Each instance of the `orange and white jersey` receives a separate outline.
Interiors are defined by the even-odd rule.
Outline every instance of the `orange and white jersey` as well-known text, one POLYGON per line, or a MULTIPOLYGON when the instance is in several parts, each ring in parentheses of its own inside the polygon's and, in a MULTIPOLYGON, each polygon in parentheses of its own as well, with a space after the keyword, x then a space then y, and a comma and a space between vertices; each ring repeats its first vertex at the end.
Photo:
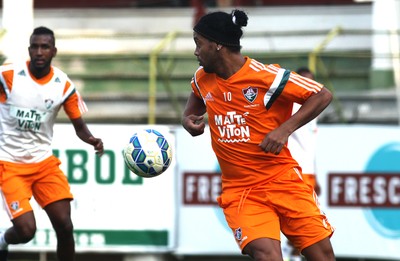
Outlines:
POLYGON ((224 80, 213 74, 206 73, 201 66, 196 72, 191 83, 194 94, 204 100, 207 110, 212 141, 212 146, 221 167, 223 190, 250 187, 264 184, 292 168, 298 168, 298 164, 292 157, 286 145, 279 154, 265 153, 259 146, 265 135, 279 126, 291 116, 294 101, 301 104, 312 95, 319 92, 324 86, 316 82, 306 81, 304 77, 284 69, 277 65, 266 65, 246 56, 246 61, 243 67, 228 79, 224 80))
POLYGON ((0 161, 5 161, 19 163, 35 163, 41 161, 52 155, 51 145, 53 134, 53 127, 59 111, 62 105, 68 116, 72 119, 79 118, 83 112, 87 111, 86 105, 81 98, 67 75, 57 68, 52 66, 49 75, 37 80, 30 72, 28 68, 29 62, 20 64, 11 64, 0 66, 0 115, 1 119, 0 126, 0 161))

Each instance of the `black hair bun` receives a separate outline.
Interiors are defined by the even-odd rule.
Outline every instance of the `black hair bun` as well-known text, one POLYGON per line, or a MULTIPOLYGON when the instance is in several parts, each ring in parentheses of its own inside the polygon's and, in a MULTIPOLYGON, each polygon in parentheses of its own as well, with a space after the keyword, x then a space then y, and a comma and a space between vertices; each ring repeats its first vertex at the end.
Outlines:
POLYGON ((237 9, 232 11, 232 19, 233 23, 241 27, 243 26, 247 26, 248 18, 247 14, 244 11, 238 10, 237 9))

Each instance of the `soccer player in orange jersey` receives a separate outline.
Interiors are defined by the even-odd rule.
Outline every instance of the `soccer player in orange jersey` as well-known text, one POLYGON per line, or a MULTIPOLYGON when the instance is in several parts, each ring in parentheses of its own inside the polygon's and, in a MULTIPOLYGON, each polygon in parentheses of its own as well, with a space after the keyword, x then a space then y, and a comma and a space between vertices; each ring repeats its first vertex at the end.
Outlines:
POLYGON ((7 260, 7 244, 14 244, 27 243, 34 237, 36 230, 35 218, 29 200, 33 196, 38 203, 46 212, 54 228, 57 239, 57 255, 59 261, 73 261, 75 256, 75 246, 71 216, 70 202, 73 198, 67 179, 59 167, 60 162, 52 153, 51 145, 53 134, 53 128, 58 111, 62 106, 71 121, 77 136, 83 141, 92 145, 99 156, 103 154, 103 143, 101 139, 93 137, 82 117, 87 108, 73 84, 65 73, 50 64, 56 55, 55 39, 53 31, 45 27, 38 27, 32 32, 29 49, 30 61, 10 64, 0 66, 0 113, 1 117, 0 132, 0 186, 2 195, 13 226, 0 235, 0 261, 7 260))
POLYGON ((266 65, 258 61, 242 55, 240 41, 243 33, 242 27, 247 25, 248 15, 240 10, 234 10, 231 14, 217 11, 203 16, 195 26, 193 36, 196 47, 194 53, 200 65, 191 82, 192 89, 183 114, 182 125, 193 137, 204 133, 206 113, 211 134, 212 147, 217 157, 222 173, 222 193, 217 199, 238 245, 243 253, 258 261, 282 261, 280 238, 281 231, 309 261, 331 261, 335 258, 330 238, 334 230, 327 218, 319 206, 316 195, 312 188, 304 183, 301 176, 301 168, 291 155, 287 145, 289 136, 297 129, 316 117, 328 106, 332 99, 331 93, 321 84, 273 64, 266 65), (292 115, 293 102, 303 104, 298 112, 292 115))

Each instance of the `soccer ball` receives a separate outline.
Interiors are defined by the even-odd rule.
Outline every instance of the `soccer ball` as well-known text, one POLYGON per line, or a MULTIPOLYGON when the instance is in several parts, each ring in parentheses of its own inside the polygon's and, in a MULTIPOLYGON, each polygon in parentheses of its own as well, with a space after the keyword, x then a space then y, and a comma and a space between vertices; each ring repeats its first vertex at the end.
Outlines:
POLYGON ((129 142, 125 147, 123 151, 123 157, 128 168, 137 175, 143 177, 154 177, 163 173, 170 166, 172 159, 172 149, 166 138, 159 132, 153 129, 145 129, 137 132, 131 137, 129 142))

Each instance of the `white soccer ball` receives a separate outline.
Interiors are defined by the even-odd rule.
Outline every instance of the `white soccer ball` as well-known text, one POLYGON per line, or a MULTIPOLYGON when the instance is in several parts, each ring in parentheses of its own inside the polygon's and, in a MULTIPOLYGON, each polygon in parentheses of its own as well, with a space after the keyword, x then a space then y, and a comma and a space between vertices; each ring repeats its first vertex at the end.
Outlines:
POLYGON ((128 168, 137 175, 143 177, 155 177, 163 173, 170 166, 172 159, 172 148, 165 137, 159 132, 153 129, 145 129, 139 131, 132 136, 129 142, 125 147, 123 151, 124 160, 128 168))

